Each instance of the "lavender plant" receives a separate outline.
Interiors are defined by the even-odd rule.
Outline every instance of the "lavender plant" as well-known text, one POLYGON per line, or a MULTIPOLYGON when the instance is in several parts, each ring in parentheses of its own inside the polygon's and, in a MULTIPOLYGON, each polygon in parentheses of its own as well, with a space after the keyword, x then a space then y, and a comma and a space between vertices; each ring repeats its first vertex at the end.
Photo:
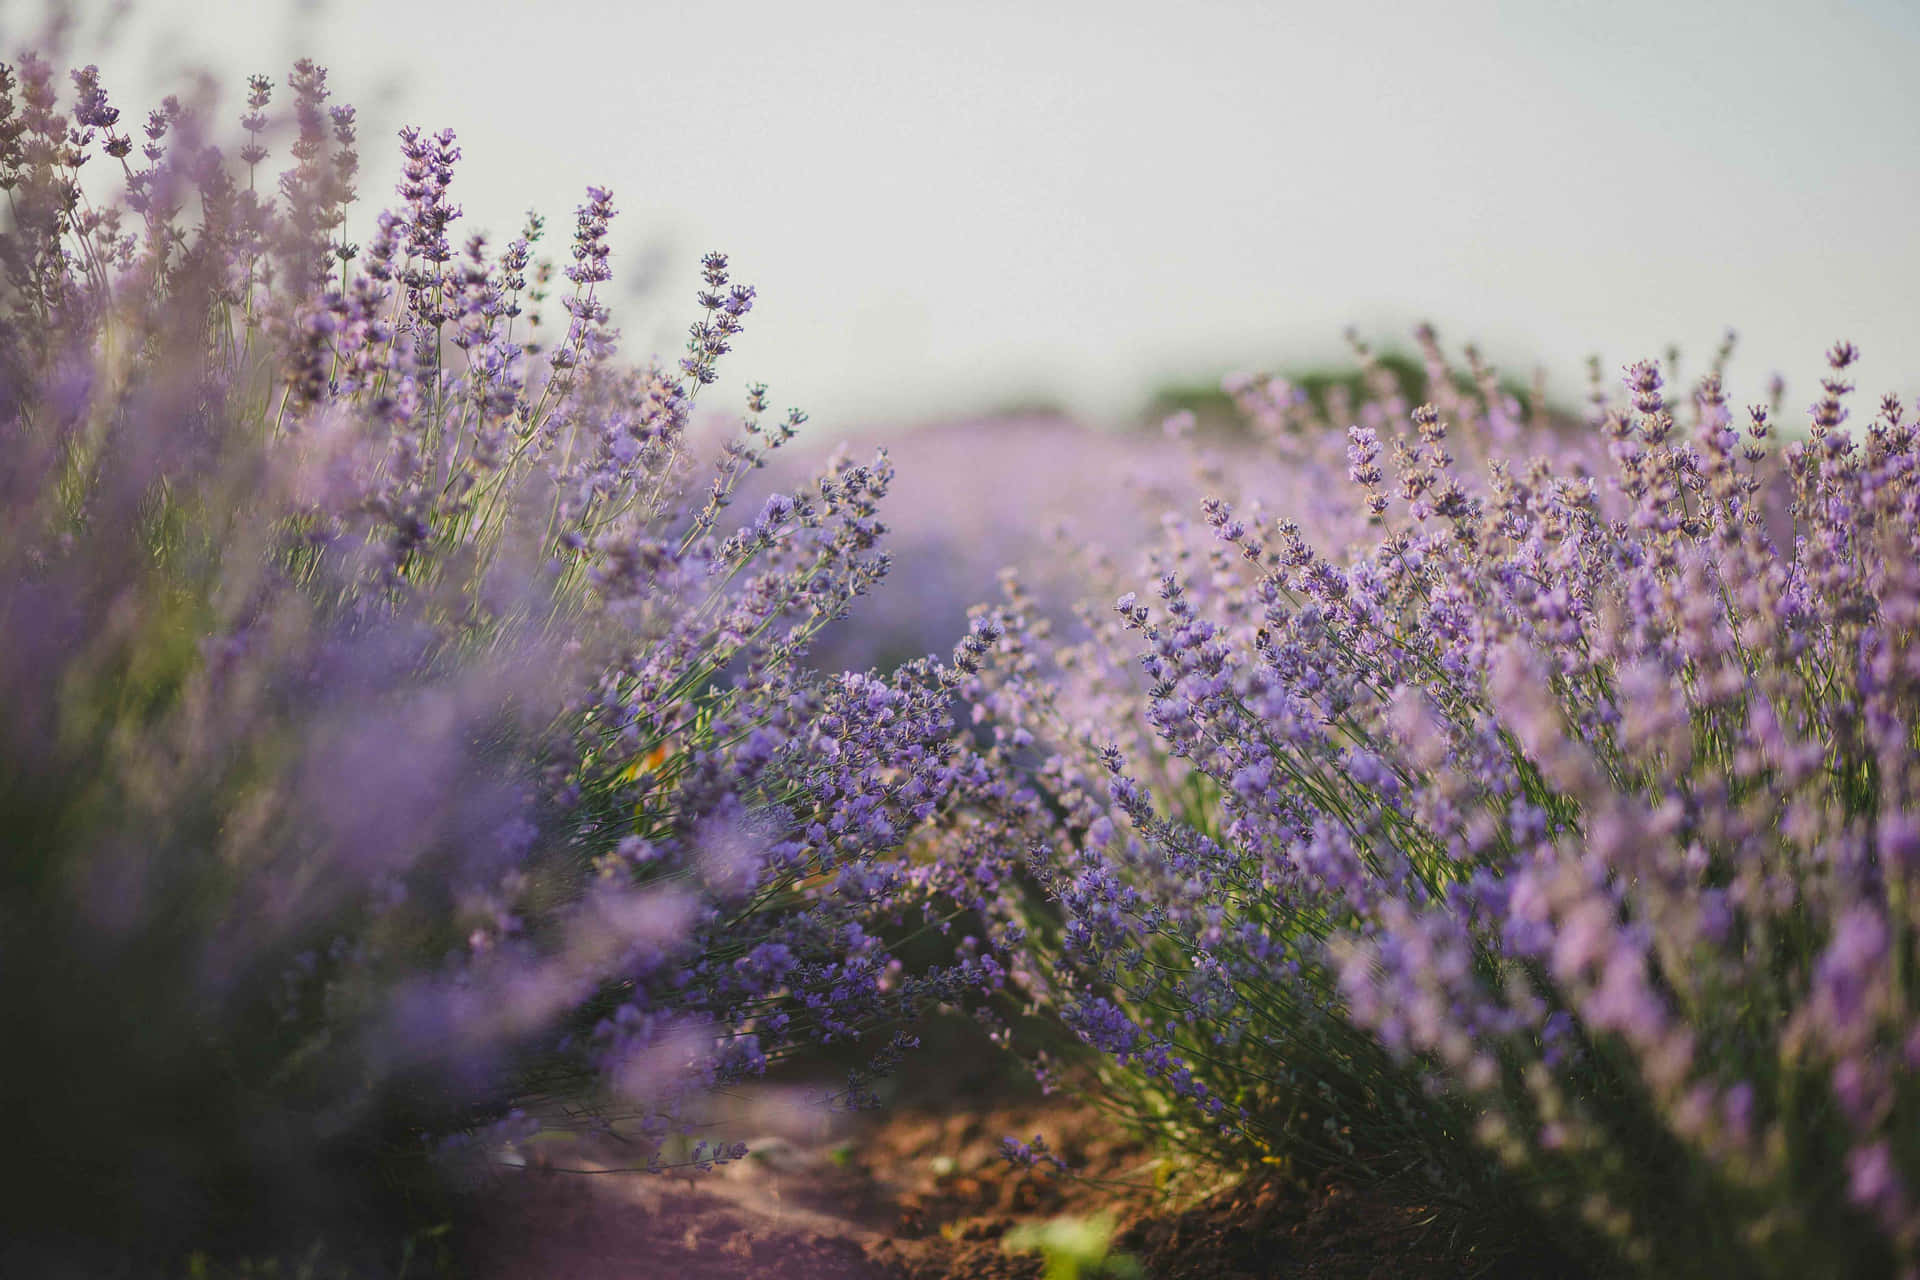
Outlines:
POLYGON ((92 67, 77 70, 63 110, 52 63, 31 51, 0 70, 0 371, 0 556, 1 836, 8 843, 0 908, 1 1019, 17 1154, 43 1175, 2 1209, 14 1250, 170 1252, 244 1228, 268 1242, 346 1222, 433 1151, 480 1155, 555 1121, 621 1129, 647 1167, 740 1154, 696 1137, 704 1093, 809 1044, 860 1039, 878 1069, 906 1045, 893 1028, 921 1008, 1000 981, 990 950, 908 976, 882 941, 964 907, 974 873, 927 869, 899 852, 909 833, 989 778, 953 730, 948 693, 993 637, 970 635, 951 666, 924 660, 890 677, 816 675, 800 661, 812 638, 885 573, 878 508, 891 468, 842 460, 737 525, 726 512, 741 477, 800 427, 799 413, 765 426, 766 389, 751 387, 743 429, 704 467, 689 431, 696 402, 755 302, 719 253, 703 258, 699 318, 677 363, 625 363, 606 302, 612 194, 589 187, 556 283, 537 216, 497 254, 477 233, 456 248, 458 145, 451 131, 402 130, 404 180, 363 247, 346 239, 358 162, 354 111, 331 103, 324 69, 294 64, 290 120, 274 118, 272 81, 252 78, 239 146, 221 146, 212 104, 171 98, 147 116, 138 149, 92 67), (118 165, 116 192, 81 181, 85 164, 118 165), (549 334, 542 309, 558 288, 565 322, 549 334), (292 163, 269 184, 264 166, 283 144, 292 163))
POLYGON ((1350 510, 1311 536, 1282 512, 1217 497, 1154 558, 1155 604, 1126 593, 1072 645, 1026 623, 1017 591, 1005 608, 1003 655, 970 690, 1004 739, 1036 752, 1035 776, 1061 817, 1035 857, 1025 988, 1108 1058, 1107 1081, 1130 1111, 1189 1144, 1375 1179, 1425 1171, 1429 1194, 1471 1200, 1517 1186, 1603 1269, 1669 1274, 1888 1275, 1916 1261, 1913 1062, 1920 1035, 1911 993, 1920 529, 1914 426, 1891 395, 1859 436, 1846 429, 1854 347, 1839 344, 1804 436, 1781 445, 1778 406, 1755 405, 1736 429, 1716 362, 1677 406, 1656 363, 1629 367, 1624 405, 1598 387, 1581 436, 1522 412, 1476 358, 1459 377, 1423 333, 1435 403, 1411 407, 1385 384, 1339 436, 1345 459, 1314 451, 1318 412, 1271 379, 1235 383, 1243 407, 1326 475, 1345 464, 1350 510))

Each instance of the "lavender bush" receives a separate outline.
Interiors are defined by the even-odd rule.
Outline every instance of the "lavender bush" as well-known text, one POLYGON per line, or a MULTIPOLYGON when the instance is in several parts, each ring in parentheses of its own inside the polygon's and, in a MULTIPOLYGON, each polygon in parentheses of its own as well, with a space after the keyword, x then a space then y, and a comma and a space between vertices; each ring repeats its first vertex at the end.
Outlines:
POLYGON ((1002 655, 971 688, 981 717, 1027 758, 1060 818, 1035 857, 1024 987, 1106 1057, 1108 1086, 1129 1112, 1191 1145, 1371 1178, 1423 1177, 1425 1194, 1471 1201, 1518 1187, 1597 1265, 1666 1274, 1884 1274, 1913 1265, 1920 1240, 1913 1079, 1920 1029, 1908 972, 1913 964, 1920 515, 1915 428, 1892 395, 1861 434, 1846 429, 1854 347, 1839 344, 1804 436, 1783 444, 1777 406, 1755 405, 1736 428, 1716 363, 1676 406, 1655 363, 1628 368, 1625 405, 1597 389, 1584 435, 1527 416, 1477 361, 1457 375, 1423 333, 1436 403, 1410 406, 1386 379, 1337 435, 1345 457, 1314 451, 1333 425, 1277 380, 1237 381, 1242 408, 1331 484, 1344 469, 1350 506, 1309 533, 1284 510, 1214 497, 1151 558, 1152 604, 1129 591, 1070 644, 1027 622, 1018 590, 1003 608, 1002 655))
POLYGON ((168 98, 133 136, 91 67, 73 72, 66 106, 50 61, 31 52, 0 70, 0 432, 1 830, 8 845, 0 904, 0 1018, 16 1156, 37 1178, 3 1203, 7 1247, 34 1258, 168 1252, 240 1230, 270 1244, 349 1222, 439 1156, 479 1158, 552 1125, 618 1130, 647 1167, 733 1158, 738 1148, 698 1138, 704 1092, 812 1043, 864 1043, 852 1090, 905 1045, 895 1028, 924 1006, 995 986, 999 970, 975 945, 916 975, 900 972, 881 934, 907 935, 972 883, 897 852, 912 831, 988 778, 953 730, 948 693, 992 637, 970 636, 951 666, 923 660, 889 677, 813 675, 800 660, 812 638, 885 572, 877 511, 891 468, 840 460, 736 525, 726 511, 740 478, 796 431, 800 414, 765 426, 766 389, 750 388, 745 426, 706 468, 688 436, 694 406, 755 300, 710 253, 686 353, 674 364, 623 362, 608 310, 610 192, 589 187, 555 282, 537 216, 498 253, 478 233, 455 246, 455 136, 404 129, 400 203, 348 241, 358 153, 353 109, 330 103, 325 70, 297 62, 285 120, 266 77, 252 79, 240 139, 223 144, 212 104, 168 98), (541 311, 556 290, 565 320, 549 333, 541 311), (83 183, 82 167, 104 160, 115 180, 83 183))

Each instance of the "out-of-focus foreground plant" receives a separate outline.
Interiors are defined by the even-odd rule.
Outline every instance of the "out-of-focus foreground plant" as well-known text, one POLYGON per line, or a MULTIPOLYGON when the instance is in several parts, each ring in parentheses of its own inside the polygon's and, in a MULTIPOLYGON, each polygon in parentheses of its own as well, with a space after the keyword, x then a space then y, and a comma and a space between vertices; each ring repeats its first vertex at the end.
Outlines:
POLYGON ((1007 1233, 1001 1244, 1008 1253, 1039 1253, 1043 1259, 1045 1280, 1079 1280, 1084 1277, 1110 1276, 1122 1280, 1141 1277, 1144 1273, 1133 1256, 1110 1251, 1116 1225, 1110 1214, 1082 1218, 1062 1217, 1043 1222, 1024 1224, 1007 1233))
POLYGON ((884 572, 877 509, 889 468, 841 461, 736 528, 723 515, 737 480, 800 422, 761 427, 765 388, 752 388, 745 428, 703 476, 688 435, 691 407, 754 303, 717 253, 702 261, 701 316, 677 365, 623 363, 605 303, 611 194, 591 187, 572 229, 557 333, 538 327, 552 269, 536 260, 540 219, 496 254, 478 234, 455 246, 454 135, 405 129, 402 197, 359 246, 346 239, 357 161, 353 110, 330 103, 323 69, 295 64, 290 119, 274 118, 272 82, 254 77, 237 145, 220 146, 211 106, 170 98, 137 126, 120 118, 91 67, 73 72, 68 99, 47 59, 28 52, 0 71, 0 455, 0 1087, 18 1179, 0 1203, 0 1235, 13 1250, 174 1252, 240 1228, 271 1244, 350 1220, 450 1136, 475 1153, 558 1117, 621 1131, 641 1164, 731 1158, 732 1146, 692 1145, 704 1092, 809 1043, 859 1040, 882 1066, 902 1046, 880 1032, 926 1004, 997 983, 998 969, 977 947, 918 977, 900 974, 879 933, 906 934, 967 876, 914 868, 890 852, 984 768, 953 736, 948 690, 962 671, 922 661, 889 678, 814 676, 799 662, 808 640, 884 572))
MULTIPOLYGON (((1343 407, 1345 455, 1305 459, 1354 496, 1345 517, 1312 530, 1257 502, 1208 501, 1200 528, 1178 524, 1150 565, 1158 597, 1085 614, 1086 638, 1064 644, 1009 603, 1001 656, 972 688, 982 717, 1031 758, 1062 819, 1033 862, 1045 899, 1032 905, 1023 984, 1106 1056, 1108 1084, 1129 1113, 1192 1146, 1371 1179, 1412 1177, 1421 1195, 1467 1203, 1517 1187, 1603 1270, 1735 1275, 1887 1275, 1920 1259, 1920 1003, 1912 982, 1920 860, 1920 443, 1899 399, 1888 396, 1862 432, 1846 427, 1852 346, 1836 346, 1805 436, 1781 446, 1778 405, 1755 405, 1736 427, 1716 363, 1677 406, 1652 362, 1626 370, 1627 404, 1596 390, 1585 431, 1531 422, 1480 363, 1458 375, 1423 333, 1434 403, 1413 407, 1386 378, 1366 403, 1343 407)), ((1295 423, 1318 414, 1281 382, 1236 382, 1243 409, 1298 451, 1295 423)))

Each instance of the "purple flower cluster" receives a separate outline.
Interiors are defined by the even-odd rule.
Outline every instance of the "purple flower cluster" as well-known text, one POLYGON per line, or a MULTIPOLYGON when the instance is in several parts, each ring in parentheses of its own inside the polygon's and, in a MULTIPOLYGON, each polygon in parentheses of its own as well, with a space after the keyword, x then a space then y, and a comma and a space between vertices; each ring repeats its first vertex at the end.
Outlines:
POLYGON ((1015 595, 1001 609, 1001 654, 967 690, 1059 814, 1031 865, 1040 895, 1019 913, 1029 952, 1021 983, 1120 1069, 1105 1076, 1142 1116, 1177 1108, 1179 1141, 1370 1176, 1415 1169, 1464 1199, 1507 1184, 1620 1261, 1669 1273, 1873 1273, 1920 1260, 1920 1144, 1913 1141, 1920 1018, 1911 983, 1920 771, 1920 430, 1893 396, 1859 436, 1845 428, 1854 347, 1836 346, 1806 433, 1782 447, 1774 409, 1756 405, 1736 427, 1716 360, 1678 404, 1658 363, 1625 370, 1626 403, 1598 393, 1585 423, 1523 408, 1473 354, 1463 373, 1423 330, 1431 403, 1413 406, 1367 362, 1372 396, 1332 419, 1272 378, 1229 383, 1255 428, 1355 500, 1305 526, 1245 493, 1206 501, 1200 526, 1173 517, 1141 568, 1156 589, 1083 614, 1080 636, 1065 643, 1015 595))

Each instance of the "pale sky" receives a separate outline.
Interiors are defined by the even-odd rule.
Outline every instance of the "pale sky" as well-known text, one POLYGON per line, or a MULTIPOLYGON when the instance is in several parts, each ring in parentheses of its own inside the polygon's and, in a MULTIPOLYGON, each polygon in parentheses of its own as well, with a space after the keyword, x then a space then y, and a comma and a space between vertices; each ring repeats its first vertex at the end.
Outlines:
MULTIPOLYGON (((248 0, 138 0, 131 19, 109 22, 110 0, 82 0, 74 58, 101 64, 116 105, 136 124, 181 66, 208 65, 239 90, 256 69, 283 85, 290 58, 306 51, 330 67, 335 97, 361 109, 363 229, 398 175, 393 130, 405 122, 456 129, 466 156, 454 189, 473 227, 508 239, 529 203, 545 211, 559 240, 588 181, 615 190, 615 283, 659 249, 662 290, 617 311, 631 353, 679 345, 703 249, 724 249, 761 299, 715 393, 760 380, 833 431, 934 418, 1045 395, 1098 420, 1130 412, 1154 383, 1335 356, 1348 323, 1385 345, 1428 317, 1452 346, 1473 338, 1517 376, 1544 363, 1561 398, 1576 400, 1590 351, 1617 366, 1678 341, 1698 367, 1729 324, 1742 333, 1735 402, 1761 398, 1767 371, 1787 373, 1794 409, 1811 400, 1822 350, 1840 336, 1862 345, 1861 390, 1912 389, 1920 364, 1920 4, 1892 1, 1342 3, 778 0, 694 4, 397 0, 339 0, 317 7, 248 0)), ((0 0, 8 55, 40 8, 37 0, 0 0)))

